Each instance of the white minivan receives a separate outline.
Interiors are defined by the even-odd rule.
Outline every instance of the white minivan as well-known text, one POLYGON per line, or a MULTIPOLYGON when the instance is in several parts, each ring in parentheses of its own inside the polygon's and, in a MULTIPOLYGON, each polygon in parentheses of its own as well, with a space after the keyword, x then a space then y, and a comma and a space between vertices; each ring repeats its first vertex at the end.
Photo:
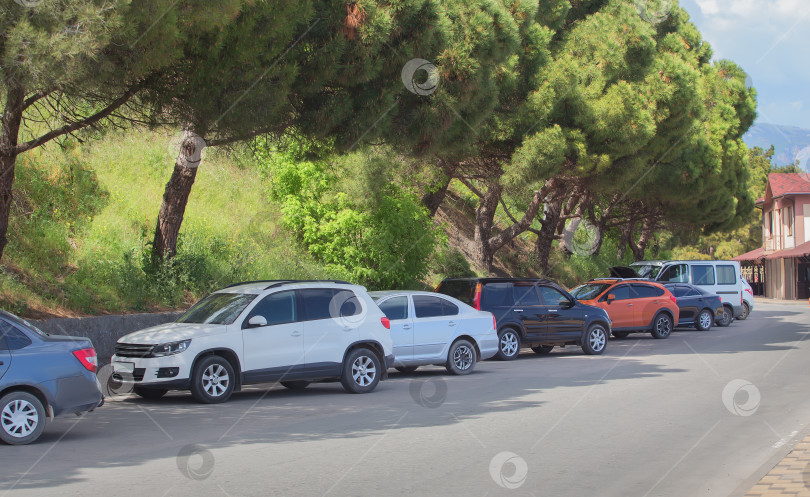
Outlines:
POLYGON ((743 297, 745 286, 744 280, 741 275, 740 263, 736 261, 721 261, 675 260, 659 261, 640 261, 632 263, 630 267, 642 278, 648 278, 661 283, 689 283, 721 297, 726 312, 718 321, 719 326, 728 326, 733 319, 742 316, 745 312, 743 297))

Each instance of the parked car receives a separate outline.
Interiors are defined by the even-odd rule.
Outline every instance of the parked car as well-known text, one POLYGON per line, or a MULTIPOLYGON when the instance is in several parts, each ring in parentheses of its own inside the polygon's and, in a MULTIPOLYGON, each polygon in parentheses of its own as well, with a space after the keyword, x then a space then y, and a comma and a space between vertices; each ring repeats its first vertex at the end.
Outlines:
POLYGON ((444 365, 450 373, 461 375, 472 373, 477 361, 492 358, 498 352, 498 341, 495 319, 491 313, 477 310, 454 298, 429 292, 407 291, 382 291, 368 293, 390 320, 394 355, 394 367, 401 372, 411 372, 423 365, 444 365))
POLYGON ((40 437, 49 418, 71 413, 80 414, 92 411, 103 403, 102 388, 96 377, 97 357, 92 342, 87 338, 51 335, 45 333, 26 321, 0 310, 0 428, 0 439, 7 444, 18 445, 32 443, 40 437))
POLYGON ((746 279, 742 279, 743 287, 743 311, 741 315, 736 316, 737 319, 744 320, 750 315, 754 308, 754 295, 753 290, 751 286, 746 279))
POLYGON ((451 278, 442 281, 435 291, 451 296, 479 310, 491 312, 495 316, 499 343, 496 357, 502 360, 516 359, 521 347, 529 347, 537 354, 547 354, 556 346, 577 345, 588 355, 602 354, 606 347, 612 323, 604 310, 580 303, 559 285, 549 280, 509 278, 451 278))
POLYGON ((660 283, 689 283, 712 293, 719 295, 724 305, 724 317, 716 323, 721 326, 729 326, 734 318, 738 318, 745 313, 744 300, 744 280, 741 275, 740 263, 736 261, 698 261, 670 260, 668 261, 640 261, 632 263, 629 267, 617 267, 611 268, 611 276, 647 278, 660 283))
POLYGON ((724 318, 724 309, 720 297, 698 287, 685 283, 668 283, 664 285, 676 298, 679 310, 678 325, 683 326, 691 325, 701 331, 708 331, 715 322, 724 318))
POLYGON ((570 293, 583 303, 604 309, 608 314, 612 322, 612 333, 614 337, 623 338, 634 332, 649 332, 656 339, 667 339, 678 322, 679 311, 674 295, 661 284, 645 280, 634 279, 604 278, 590 281, 573 289, 570 293))
POLYGON ((122 337, 117 343, 112 362, 115 380, 133 383, 134 393, 146 398, 159 398, 169 390, 190 390, 193 397, 204 404, 224 402, 244 385, 277 381, 289 389, 303 389, 312 382, 340 380, 344 388, 351 393, 372 392, 386 375, 393 358, 389 320, 371 299, 363 287, 339 281, 287 281, 242 282, 214 292, 197 303, 175 322, 146 329, 122 337))

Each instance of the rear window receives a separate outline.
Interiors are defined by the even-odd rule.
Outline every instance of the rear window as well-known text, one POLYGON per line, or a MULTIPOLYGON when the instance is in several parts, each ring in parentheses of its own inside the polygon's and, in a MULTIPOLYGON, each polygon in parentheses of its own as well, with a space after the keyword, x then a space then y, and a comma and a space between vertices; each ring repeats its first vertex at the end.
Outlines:
POLYGON ((474 297, 475 287, 477 282, 461 280, 446 280, 440 284, 436 291, 443 294, 450 296, 467 304, 472 306, 474 297))
POLYGON ((731 265, 716 265, 717 273, 717 283, 720 285, 735 285, 737 282, 735 266, 731 265))
POLYGON ((715 279, 714 270, 713 266, 707 265, 692 265, 692 283, 695 285, 715 285, 715 279))
POLYGON ((512 292, 512 283, 488 283, 483 286, 481 298, 481 305, 489 307, 506 306, 511 306, 514 304, 512 292))
POLYGON ((595 299, 610 286, 610 284, 602 283, 590 283, 578 286, 571 291, 571 294, 579 300, 591 300, 595 299))

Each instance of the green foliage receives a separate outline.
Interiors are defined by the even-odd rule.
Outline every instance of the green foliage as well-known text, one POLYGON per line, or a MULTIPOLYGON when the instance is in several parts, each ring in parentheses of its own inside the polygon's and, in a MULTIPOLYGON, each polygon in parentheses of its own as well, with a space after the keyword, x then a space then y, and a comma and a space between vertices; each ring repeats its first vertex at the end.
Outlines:
POLYGON ((472 277, 476 276, 465 256, 458 249, 451 247, 446 247, 436 252, 430 266, 431 271, 442 278, 455 278, 472 277))
POLYGON ((329 164, 322 160, 305 160, 300 151, 286 152, 271 149, 261 152, 270 174, 270 196, 281 205, 285 224, 316 261, 323 262, 328 270, 345 274, 348 279, 359 282, 371 288, 391 288, 411 286, 427 274, 429 260, 434 250, 439 235, 425 209, 420 205, 417 197, 394 183, 389 183, 375 193, 377 199, 371 204, 336 188, 339 176, 346 172, 342 164, 329 164))

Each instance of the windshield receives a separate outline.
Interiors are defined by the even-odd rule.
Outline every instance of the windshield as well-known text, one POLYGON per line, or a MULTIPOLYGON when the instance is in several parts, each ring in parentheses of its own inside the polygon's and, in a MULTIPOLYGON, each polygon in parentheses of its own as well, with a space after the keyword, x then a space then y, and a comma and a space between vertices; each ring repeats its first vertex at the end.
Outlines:
POLYGON ((607 283, 587 283, 579 286, 573 289, 570 293, 579 300, 591 300, 595 299, 611 285, 607 283))
POLYGON ((249 304, 255 299, 257 295, 251 294, 215 293, 206 297, 197 303, 176 321, 182 323, 211 324, 222 324, 227 325, 232 324, 239 315, 245 308, 249 304))
POLYGON ((634 269, 638 273, 640 277, 645 278, 653 279, 653 280, 657 277, 663 266, 658 265, 642 264, 637 264, 633 263, 630 267, 634 269))

